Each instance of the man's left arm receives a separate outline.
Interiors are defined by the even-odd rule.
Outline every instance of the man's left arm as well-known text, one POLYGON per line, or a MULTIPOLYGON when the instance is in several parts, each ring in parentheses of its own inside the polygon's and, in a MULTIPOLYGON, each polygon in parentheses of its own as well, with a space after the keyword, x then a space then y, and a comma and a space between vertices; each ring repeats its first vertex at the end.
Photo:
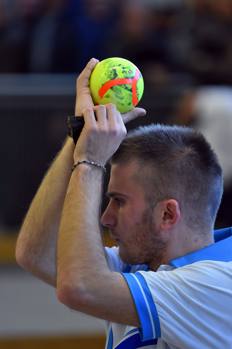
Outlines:
MULTIPOLYGON (((101 237, 100 218, 100 209, 102 193, 103 170, 99 167, 83 163, 74 168, 69 184, 64 204, 60 227, 58 243, 57 276, 57 294, 60 301, 71 308, 110 321, 139 327, 139 321, 129 289, 123 277, 120 273, 110 271, 107 264, 101 237)), ((117 149, 126 134, 126 130, 120 114, 112 104, 106 107, 98 106, 94 111, 89 109, 84 112, 85 125, 74 152, 74 162, 85 160, 91 160, 103 166, 117 149)))

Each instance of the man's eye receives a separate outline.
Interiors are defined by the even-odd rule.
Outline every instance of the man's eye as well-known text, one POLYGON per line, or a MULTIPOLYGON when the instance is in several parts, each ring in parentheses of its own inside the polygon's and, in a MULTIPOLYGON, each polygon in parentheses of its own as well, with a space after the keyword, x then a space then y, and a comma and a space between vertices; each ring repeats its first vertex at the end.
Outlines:
POLYGON ((116 198, 114 198, 115 203, 119 206, 123 206, 123 205, 125 202, 123 199, 119 198, 114 197, 116 198))

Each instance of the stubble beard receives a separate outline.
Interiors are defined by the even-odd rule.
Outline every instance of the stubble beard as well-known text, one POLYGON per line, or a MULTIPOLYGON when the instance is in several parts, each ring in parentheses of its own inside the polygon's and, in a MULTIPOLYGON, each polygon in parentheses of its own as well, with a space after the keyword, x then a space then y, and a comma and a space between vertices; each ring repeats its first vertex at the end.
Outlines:
POLYGON ((137 264, 147 264, 151 270, 156 270, 163 262, 165 254, 167 247, 167 243, 162 239, 158 230, 156 229, 154 220, 153 219, 153 211, 154 207, 150 207, 150 206, 145 209, 141 219, 136 225, 136 230, 134 235, 133 233, 133 241, 131 242, 131 246, 127 246, 124 251, 122 251, 123 247, 120 248, 119 251, 121 257, 124 262, 132 265, 137 264))

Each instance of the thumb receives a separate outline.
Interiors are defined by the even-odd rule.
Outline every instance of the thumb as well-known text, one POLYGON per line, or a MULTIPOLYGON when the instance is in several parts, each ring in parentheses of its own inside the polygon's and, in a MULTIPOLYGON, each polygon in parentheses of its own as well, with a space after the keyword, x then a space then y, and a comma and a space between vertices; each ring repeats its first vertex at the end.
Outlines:
POLYGON ((76 89, 77 89, 77 93, 78 95, 82 88, 85 88, 89 86, 89 79, 93 70, 98 62, 100 61, 96 60, 98 59, 92 58, 87 64, 80 74, 77 80, 76 89))
POLYGON ((145 116, 146 114, 146 110, 142 108, 134 108, 134 109, 127 113, 123 114, 122 115, 124 123, 126 124, 126 123, 135 119, 138 117, 145 116))

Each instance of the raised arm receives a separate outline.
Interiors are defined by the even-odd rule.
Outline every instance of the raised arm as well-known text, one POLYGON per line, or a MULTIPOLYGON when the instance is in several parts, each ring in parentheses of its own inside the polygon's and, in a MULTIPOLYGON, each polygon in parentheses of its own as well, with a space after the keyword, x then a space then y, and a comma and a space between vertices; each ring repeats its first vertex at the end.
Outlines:
POLYGON ((45 176, 31 204, 20 231, 16 246, 16 259, 20 266, 46 282, 54 286, 56 285, 56 254, 57 234, 65 195, 70 177, 71 169, 73 161, 73 152, 74 146, 71 139, 68 138, 63 148, 56 158, 48 172, 45 176))
MULTIPOLYGON (((16 247, 16 261, 25 269, 49 284, 56 286, 56 253, 57 237, 60 221, 61 214, 68 184, 70 179, 73 160, 74 145, 72 139, 67 139, 62 149, 54 161, 48 172, 45 176, 31 204, 21 228, 16 247)), ((88 87, 89 77, 94 67, 98 61, 92 58, 80 75, 77 81, 77 96, 75 110, 75 115, 82 115, 84 109, 93 106, 88 87)))
POLYGON ((63 209, 59 233, 57 256, 57 296, 61 302, 72 308, 110 321, 123 323, 138 326, 138 320, 130 292, 121 274, 110 271, 107 264, 101 239, 100 223, 99 219, 102 193, 103 167, 107 161, 115 152, 126 135, 126 130, 124 122, 144 114, 144 110, 137 109, 122 117, 113 104, 86 109, 84 113, 85 125, 76 146, 74 153, 74 163, 78 165, 73 170, 68 187, 63 209))

